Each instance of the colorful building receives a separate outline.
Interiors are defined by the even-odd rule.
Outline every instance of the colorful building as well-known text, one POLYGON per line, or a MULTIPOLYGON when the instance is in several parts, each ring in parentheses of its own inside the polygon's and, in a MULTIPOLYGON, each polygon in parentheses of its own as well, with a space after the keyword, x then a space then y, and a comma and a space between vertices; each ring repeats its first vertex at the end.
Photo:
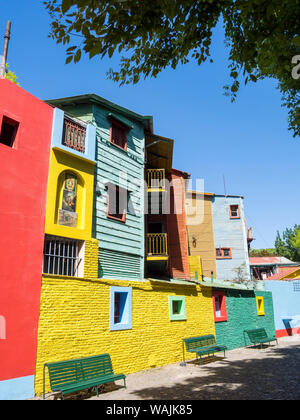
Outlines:
MULTIPOLYGON (((0 323, 0 344, 6 357, 2 362, 0 382, 0 396, 21 399, 33 397, 33 386, 37 395, 43 393, 43 372, 45 363, 109 353, 115 370, 128 373, 182 361, 182 339, 194 336, 216 334, 218 342, 232 348, 243 346, 240 335, 243 329, 262 325, 272 333, 272 295, 268 292, 257 292, 240 287, 229 287, 216 283, 214 279, 229 280, 232 267, 247 261, 247 239, 242 198, 192 193, 187 198, 193 207, 200 200, 203 206, 203 220, 193 225, 186 212, 186 187, 191 175, 172 167, 174 140, 154 134, 152 117, 140 115, 93 94, 53 100, 43 103, 7 81, 4 85, 6 99, 0 105, 3 111, 0 148, 4 178, 2 189, 1 219, 4 242, 1 250, 6 262, 0 265, 1 277, 11 281, 2 283, 0 323), (230 249, 231 264, 220 266, 216 251, 230 249)), ((221 258, 228 262, 229 258, 223 253, 221 258)), ((46 392, 50 390, 46 374, 46 392)))
POLYGON ((1 198, 0 211, 0 251, 1 255, 0 274, 0 399, 24 399, 34 396, 34 376, 35 370, 38 322, 40 306, 41 272, 43 257, 45 216, 53 111, 51 107, 9 81, 0 78, 0 168, 1 177, 0 194, 1 198))
POLYGON ((186 198, 186 203, 188 215, 187 218, 187 225, 188 243, 191 266, 196 262, 196 266, 191 269, 191 276, 195 278, 195 272, 197 278, 201 279, 208 278, 208 279, 217 278, 216 259, 216 253, 215 249, 212 210, 212 201, 215 194, 208 193, 204 193, 193 191, 187 191, 186 198))
MULTIPOLYGON (((99 240, 99 278, 112 279, 125 279, 142 280, 144 276, 144 259, 145 255, 144 242, 144 177, 145 155, 145 134, 152 131, 152 117, 145 117, 110 102, 96 95, 84 95, 76 97, 65 98, 48 101, 51 105, 59 107, 73 117, 89 123, 93 126, 96 132, 95 179, 95 191, 93 205, 93 237, 99 240)), ((89 200, 91 205, 91 196, 87 196, 89 200)))
POLYGON ((217 284, 213 286, 212 292, 214 311, 216 337, 218 344, 226 345, 228 349, 239 348, 251 344, 247 336, 244 331, 248 329, 264 328, 269 336, 275 336, 274 311, 273 304, 272 293, 264 291, 259 291, 242 288, 237 285, 234 287, 225 287, 217 284))
POLYGON ((220 195, 213 196, 213 217, 214 239, 216 250, 216 259, 217 275, 218 281, 233 281, 239 278, 240 274, 246 280, 250 279, 250 272, 248 248, 249 239, 248 234, 248 230, 245 218, 244 209, 244 199, 242 196, 220 195), (240 269, 239 275, 237 271, 240 269))
POLYGON ((86 95, 79 97, 54 100, 48 102, 63 109, 55 111, 49 178, 45 241, 35 387, 37 395, 42 392, 43 363, 110 352, 115 367, 128 373, 182 360, 182 338, 193 335, 214 333, 214 325, 211 289, 190 281, 184 196, 188 174, 172 168, 173 141, 152 134, 152 117, 144 117, 109 102, 95 95, 86 95), (83 128, 84 147, 81 152, 77 150, 83 128), (96 149, 95 158, 84 154, 91 150, 96 149), (70 193, 73 200, 66 201, 70 193), (69 266, 64 259, 70 260, 69 266))
POLYGON ((297 334, 300 334, 300 270, 297 266, 293 268, 289 267, 289 269, 284 270, 269 278, 265 280, 266 290, 272 292, 274 303, 274 310, 276 333, 277 337, 289 336, 297 334))

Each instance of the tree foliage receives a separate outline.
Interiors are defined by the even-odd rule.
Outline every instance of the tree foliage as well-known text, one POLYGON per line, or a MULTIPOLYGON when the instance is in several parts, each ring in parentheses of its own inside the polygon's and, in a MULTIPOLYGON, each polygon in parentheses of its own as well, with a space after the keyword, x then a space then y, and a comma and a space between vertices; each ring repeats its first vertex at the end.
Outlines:
POLYGON ((291 261, 300 262, 300 225, 294 225, 294 228, 287 228, 282 234, 282 238, 279 232, 277 232, 277 236, 275 242, 275 246, 277 254, 281 256, 285 257, 291 260, 291 261))
POLYGON ((254 249, 250 250, 249 256, 252 257, 271 257, 278 256, 278 255, 275 248, 268 248, 266 249, 254 249))
POLYGON ((6 64, 6 71, 5 78, 10 81, 17 85, 18 86, 20 86, 18 82, 17 81, 18 78, 15 73, 12 72, 9 68, 8 64, 6 64))
POLYGON ((295 137, 300 134, 300 96, 299 91, 300 79, 292 78, 292 69, 296 66, 292 62, 292 58, 300 54, 299 18, 300 14, 300 0, 153 0, 149 1, 134 0, 46 0, 44 3, 52 18, 52 22, 50 35, 59 43, 68 44, 66 62, 78 62, 84 51, 91 58, 95 56, 110 57, 116 52, 122 54, 118 71, 112 69, 108 71, 109 78, 121 84, 138 83, 141 77, 155 77, 168 66, 174 68, 195 59, 199 66, 211 57, 211 45, 213 31, 219 21, 224 23, 225 42, 229 52, 229 71, 232 81, 230 86, 225 86, 225 93, 235 100, 241 83, 255 82, 260 79, 271 77, 278 81, 278 87, 282 93, 283 105, 287 107, 289 114, 289 128, 295 137))

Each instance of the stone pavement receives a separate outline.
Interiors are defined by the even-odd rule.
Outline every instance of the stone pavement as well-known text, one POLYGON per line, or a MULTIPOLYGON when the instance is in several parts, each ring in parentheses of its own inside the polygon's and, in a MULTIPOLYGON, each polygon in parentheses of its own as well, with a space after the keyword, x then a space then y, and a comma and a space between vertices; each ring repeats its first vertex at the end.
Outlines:
MULTIPOLYGON (((202 365, 192 362, 188 362, 186 367, 182 367, 179 363, 127 375, 127 389, 122 388, 123 380, 113 384, 105 385, 100 394, 100 400, 213 400, 300 400, 300 335, 289 337, 285 337, 278 340, 278 346, 274 343, 263 348, 246 348, 236 349, 226 352, 226 359, 218 357, 213 360, 208 360, 202 365)), ((84 391, 75 395, 71 395, 65 399, 74 399, 97 400, 96 393, 84 391)), ((54 395, 48 395, 46 399, 53 399, 54 395)))

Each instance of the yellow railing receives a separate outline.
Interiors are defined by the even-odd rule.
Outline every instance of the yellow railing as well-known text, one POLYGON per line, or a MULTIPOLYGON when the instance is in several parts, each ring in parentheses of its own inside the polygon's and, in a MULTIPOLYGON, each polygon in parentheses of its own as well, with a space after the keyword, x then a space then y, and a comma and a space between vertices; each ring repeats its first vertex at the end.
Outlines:
POLYGON ((148 191, 164 191, 165 189, 165 169, 150 169, 146 171, 146 178, 148 187, 148 191))
POLYGON ((167 234, 163 233, 159 234, 148 234, 147 237, 147 252, 148 256, 161 256, 159 255, 167 256, 168 254, 168 241, 167 234))

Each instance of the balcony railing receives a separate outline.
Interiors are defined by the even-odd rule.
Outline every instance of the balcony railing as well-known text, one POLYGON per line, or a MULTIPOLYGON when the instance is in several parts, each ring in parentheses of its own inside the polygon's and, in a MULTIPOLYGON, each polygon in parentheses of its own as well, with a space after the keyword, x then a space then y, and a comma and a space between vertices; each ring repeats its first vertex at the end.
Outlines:
POLYGON ((80 152, 85 153, 85 147, 86 129, 85 127, 71 120, 72 119, 65 118, 64 121, 64 126, 62 144, 72 149, 80 152))
POLYGON ((254 237, 253 239, 253 229, 252 227, 248 229, 248 233, 247 238, 248 242, 249 242, 253 241, 254 237))
POLYGON ((146 178, 148 187, 148 191, 165 191, 165 169, 150 169, 146 171, 146 178))
POLYGON ((168 239, 167 234, 163 233, 159 233, 161 234, 148 234, 147 237, 147 255, 150 256, 168 256, 168 239))

